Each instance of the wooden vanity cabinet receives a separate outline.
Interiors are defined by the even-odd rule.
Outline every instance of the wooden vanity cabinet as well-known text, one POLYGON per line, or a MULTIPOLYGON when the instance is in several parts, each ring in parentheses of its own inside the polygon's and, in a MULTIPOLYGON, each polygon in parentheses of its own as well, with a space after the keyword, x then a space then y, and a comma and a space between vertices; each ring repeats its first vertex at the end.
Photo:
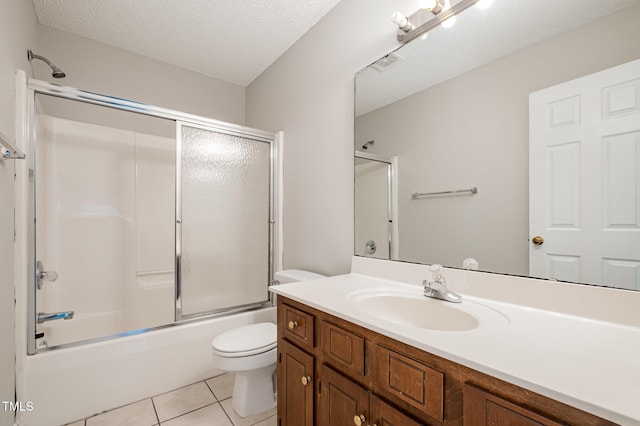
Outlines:
POLYGON ((567 405, 434 355, 282 296, 278 300, 278 426, 346 426, 350 425, 385 426, 455 425, 460 426, 536 426, 540 425, 611 426, 615 424, 567 405))
POLYGON ((377 426, 419 426, 424 425, 409 417, 399 410, 384 401, 371 392, 323 364, 320 368, 321 386, 319 394, 319 425, 334 426, 356 425, 377 426))

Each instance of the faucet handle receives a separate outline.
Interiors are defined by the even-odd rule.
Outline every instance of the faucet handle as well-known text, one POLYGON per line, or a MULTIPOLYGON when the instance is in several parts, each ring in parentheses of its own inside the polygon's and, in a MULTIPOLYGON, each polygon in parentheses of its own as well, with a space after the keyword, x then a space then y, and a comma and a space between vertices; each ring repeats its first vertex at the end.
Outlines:
POLYGON ((443 267, 439 264, 432 264, 429 269, 432 275, 432 279, 435 281, 444 281, 443 267))
POLYGON ((58 278, 58 273, 54 271, 44 271, 44 269, 42 261, 38 260, 36 264, 36 272, 37 288, 40 289, 42 288, 44 281, 55 282, 58 278))

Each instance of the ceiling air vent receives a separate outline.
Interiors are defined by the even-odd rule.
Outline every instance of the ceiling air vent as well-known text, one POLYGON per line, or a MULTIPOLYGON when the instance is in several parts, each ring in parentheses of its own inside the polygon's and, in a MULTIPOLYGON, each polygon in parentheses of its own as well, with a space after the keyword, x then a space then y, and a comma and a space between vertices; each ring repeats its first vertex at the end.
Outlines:
POLYGON ((396 65, 402 61, 403 59, 398 53, 392 52, 373 63, 371 66, 379 72, 383 72, 396 65))

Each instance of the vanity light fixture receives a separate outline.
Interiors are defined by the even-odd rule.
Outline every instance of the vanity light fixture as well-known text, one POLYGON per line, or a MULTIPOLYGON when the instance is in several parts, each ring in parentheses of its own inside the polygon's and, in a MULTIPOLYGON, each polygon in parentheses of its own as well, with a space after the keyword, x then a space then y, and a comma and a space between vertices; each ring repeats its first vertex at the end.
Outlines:
POLYGON ((394 23, 399 27, 397 38, 400 43, 404 44, 418 37, 423 36, 431 30, 440 25, 444 27, 451 27, 455 22, 457 15, 475 4, 482 8, 486 8, 491 4, 493 0, 462 0, 451 7, 450 0, 420 0, 420 8, 408 17, 399 12, 394 12, 391 18, 394 23))
MULTIPOLYGON (((441 22, 441 25, 445 28, 450 28, 456 23, 457 17, 454 15, 441 22)), ((444 3, 443 10, 447 10, 451 8, 450 0, 444 0, 444 3)))
POLYGON ((442 10, 442 6, 439 0, 420 0, 419 3, 420 8, 425 9, 427 9, 433 13, 436 14, 440 13, 442 10))

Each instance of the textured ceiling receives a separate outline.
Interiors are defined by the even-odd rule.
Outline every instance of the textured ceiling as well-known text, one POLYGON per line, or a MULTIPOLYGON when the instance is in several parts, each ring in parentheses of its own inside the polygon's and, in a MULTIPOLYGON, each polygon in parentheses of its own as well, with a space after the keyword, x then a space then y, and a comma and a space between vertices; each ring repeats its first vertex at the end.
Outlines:
MULTIPOLYGON (((396 51, 403 59, 382 72, 371 66, 361 71, 357 77, 356 116, 361 115, 399 100, 470 70, 606 15, 630 6, 640 4, 640 0, 494 0, 493 5, 486 9, 470 8, 460 15, 456 24, 450 28, 439 27, 431 31, 425 40, 416 39, 396 51)), ((412 11, 400 11, 409 15, 412 11)))
POLYGON ((75 34, 242 86, 247 86, 341 0, 60 0, 33 0, 37 16, 40 24, 75 34))

